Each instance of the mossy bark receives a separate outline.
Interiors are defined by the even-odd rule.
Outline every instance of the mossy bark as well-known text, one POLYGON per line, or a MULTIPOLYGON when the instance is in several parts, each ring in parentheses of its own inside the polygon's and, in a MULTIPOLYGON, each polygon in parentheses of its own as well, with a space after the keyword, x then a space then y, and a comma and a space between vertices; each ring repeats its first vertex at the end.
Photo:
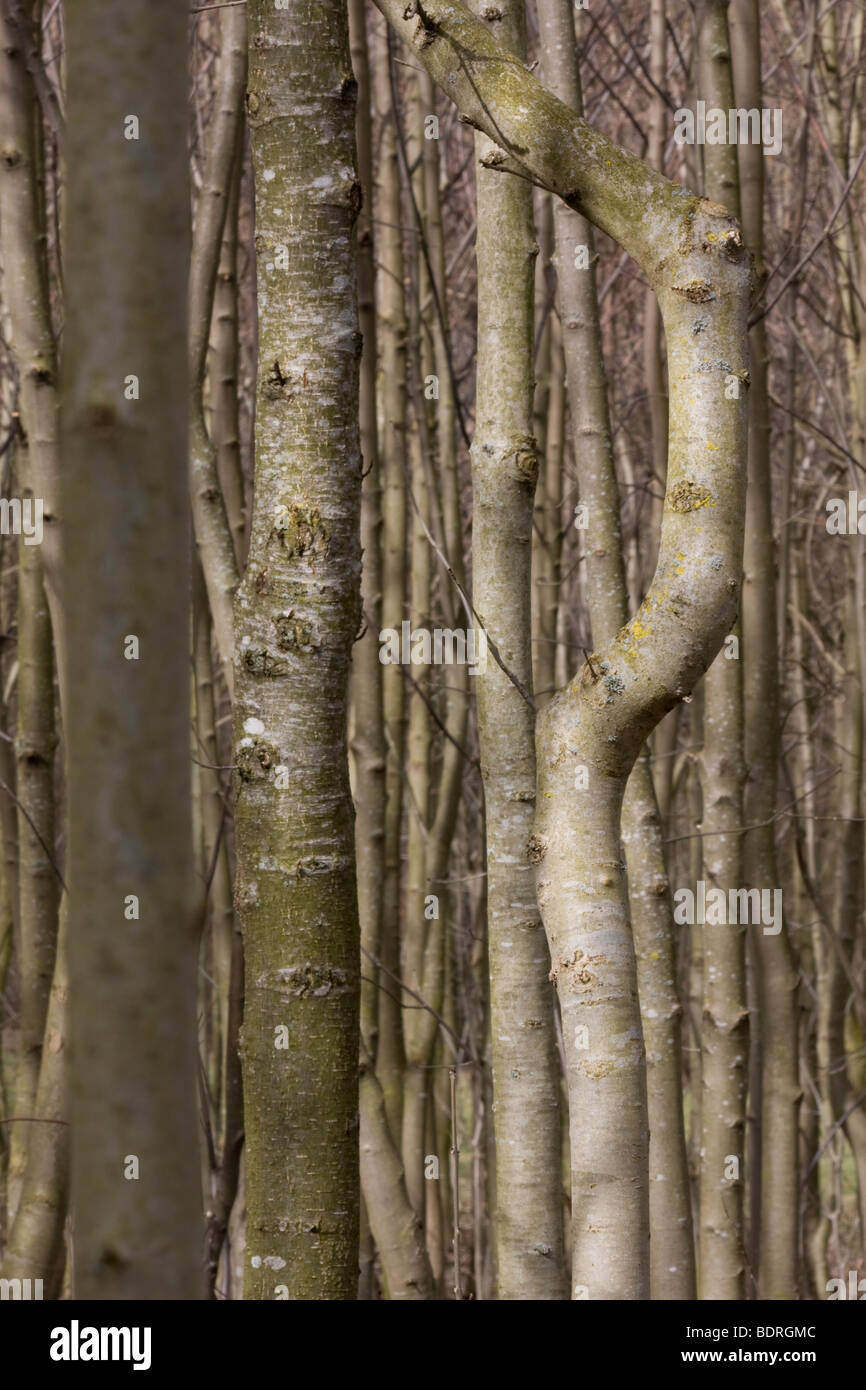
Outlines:
POLYGON ((250 57, 247 103, 255 177, 259 333, 253 521, 247 570, 235 603, 237 907, 245 930, 246 1006, 243 1030, 247 1221, 245 1299, 354 1299, 358 1294, 358 1134, 359 940, 352 809, 348 778, 346 712, 349 660, 360 617, 358 362, 361 347, 356 308, 354 227, 359 201, 354 142, 355 82, 351 71, 345 10, 339 1, 294 0, 285 11, 258 0, 248 6, 250 57))

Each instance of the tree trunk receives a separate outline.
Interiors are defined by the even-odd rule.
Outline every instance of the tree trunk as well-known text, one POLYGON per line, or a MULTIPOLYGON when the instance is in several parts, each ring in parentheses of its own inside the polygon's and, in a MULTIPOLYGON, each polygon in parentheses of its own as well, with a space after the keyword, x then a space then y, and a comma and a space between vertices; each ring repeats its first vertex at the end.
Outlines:
MULTIPOLYGON (((660 821, 647 754, 644 749, 627 783, 622 831, 627 863, 629 902, 634 935, 647 1066, 647 1096, 650 1137, 651 1288, 654 1299, 694 1298, 694 1252, 681 1090, 681 1007, 677 996, 672 906, 660 821)), ((629 606, 623 562, 617 481, 615 472, 594 267, 595 249, 591 225, 577 212, 558 199, 555 209, 558 296, 563 326, 580 500, 588 512, 586 575, 588 605, 594 644, 608 642, 627 619, 629 606)), ((546 76, 552 89, 577 112, 582 108, 579 72, 573 44, 568 44, 573 25, 571 8, 559 0, 545 0, 538 10, 546 76)))
POLYGON ((246 1006, 243 1033, 247 1205, 245 1299, 356 1299, 358 1284, 358 1084, 359 942, 352 815, 346 745, 346 703, 349 660, 360 617, 358 366, 360 347, 355 296, 355 220, 359 202, 354 143, 355 82, 351 72, 345 9, 333 0, 323 6, 294 0, 286 11, 258 0, 248 6, 250 62, 247 102, 255 174, 259 337, 253 521, 248 565, 235 605, 237 906, 246 932, 246 1006))
MULTIPOLYGON (((749 400, 748 483, 742 609, 746 765, 745 820, 752 828, 744 838, 745 886, 775 891, 780 886, 774 844, 780 730, 773 496, 770 470, 766 322, 762 317, 749 335, 752 383, 749 400)), ((798 975, 786 923, 779 934, 756 934, 762 1060, 760 1253, 758 1283, 760 1298, 792 1300, 798 1296, 798 1111, 800 1099, 798 1033, 798 975)), ((756 0, 732 0, 731 37, 736 107, 762 108, 759 6, 756 0)), ((754 261, 758 285, 763 284, 763 149, 758 143, 738 146, 744 238, 754 261)))
MULTIPOLYGON (((743 1300, 746 1270, 743 1237, 745 1087, 748 1047, 744 925, 726 922, 720 925, 702 924, 703 958, 701 1043, 700 1249, 701 1298, 743 1300)), ((704 746, 700 761, 703 792, 703 871, 708 886, 728 894, 739 889, 742 877, 743 737, 743 697, 738 627, 731 646, 718 654, 704 681, 704 746)), ((698 95, 710 106, 729 110, 734 106, 727 13, 729 0, 700 0, 697 16, 698 95)), ((708 145, 704 151, 704 192, 739 217, 739 194, 736 146, 708 145)))
POLYGON ((64 595, 68 636, 65 729, 68 750, 75 1292, 79 1298, 197 1298, 201 1292, 201 1215, 196 1110, 196 1021, 189 742, 189 507, 187 485, 186 305, 189 235, 186 153, 187 105, 186 14, 171 6, 127 5, 122 24, 105 0, 81 0, 66 16, 69 128, 63 406, 64 595))
POLYGON ((594 1113, 593 1127, 572 1123, 573 1297, 645 1299, 649 1290, 648 1143, 643 1039, 618 828, 625 782, 645 739, 666 711, 689 692, 720 646, 735 614, 741 561, 744 447, 744 402, 724 396, 722 372, 703 372, 707 354, 746 380, 745 339, 748 281, 739 228, 724 209, 677 188, 594 130, 545 90, 460 4, 435 1, 403 11, 398 0, 377 2, 465 115, 500 145, 499 168, 528 172, 574 204, 638 260, 659 297, 670 346, 671 397, 668 487, 656 578, 638 613, 544 711, 537 729, 539 777, 534 856, 538 865, 538 889, 562 1010, 571 1116, 594 1113), (693 325, 698 317, 708 318, 707 335, 698 347, 693 325), (576 793, 576 775, 587 772, 587 795, 576 793))
MULTIPOLYGON (((560 1155, 560 1091, 549 955, 542 933, 529 846, 535 803, 534 708, 496 662, 477 678, 478 728, 485 806, 490 1005, 496 1158, 495 1256, 499 1299, 559 1299, 564 1297, 560 1155)), ((509 670, 528 693, 532 686, 530 575, 533 504, 539 464, 532 432, 534 234, 531 185, 484 166, 498 151, 487 135, 476 135, 478 317, 476 423, 472 447, 473 521, 473 603, 509 670)), ((522 0, 510 0, 497 11, 497 33, 521 58, 526 51, 522 0)))

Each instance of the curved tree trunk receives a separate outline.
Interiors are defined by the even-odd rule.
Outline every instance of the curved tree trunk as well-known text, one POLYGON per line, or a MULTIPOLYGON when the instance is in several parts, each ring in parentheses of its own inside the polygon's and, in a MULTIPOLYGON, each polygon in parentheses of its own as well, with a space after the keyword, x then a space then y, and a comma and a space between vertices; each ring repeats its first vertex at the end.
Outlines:
MULTIPOLYGON (((673 912, 659 815, 647 753, 643 750, 628 781, 623 810, 623 842, 626 853, 630 912, 634 935, 647 1067, 647 1096, 650 1137, 651 1288, 654 1299, 687 1299, 695 1296, 694 1248, 681 1090, 681 1007, 677 996, 673 912)), ((608 642, 627 619, 629 606, 623 562, 617 481, 615 471, 594 267, 595 253, 592 226, 577 212, 558 199, 555 208, 558 292, 562 320, 580 499, 588 511, 586 570, 587 597, 594 643, 608 642), (578 261, 583 247, 588 267, 578 261)), ((552 89, 576 111, 581 109, 580 77, 572 34, 572 11, 562 0, 543 0, 539 8, 545 74, 552 89)))
POLYGON ((537 733, 539 783, 534 855, 538 864, 538 892, 561 1003, 570 1099, 574 1236, 573 1297, 645 1299, 649 1292, 648 1140, 644 1059, 634 956, 620 843, 620 814, 626 779, 651 728, 691 689, 717 651, 735 615, 741 562, 745 448, 743 400, 726 399, 723 370, 703 371, 707 357, 747 380, 745 351, 748 275, 739 229, 726 210, 677 188, 586 124, 539 84, 458 2, 435 0, 403 8, 400 0, 377 2, 466 118, 496 140, 502 155, 497 167, 530 173, 573 204, 638 260, 659 298, 670 347, 671 400, 667 491, 656 579, 634 619, 588 663, 540 716, 537 733), (693 326, 699 316, 708 320, 699 344, 693 326), (576 791, 576 774, 586 770, 588 785, 576 791), (578 1116, 594 1116, 592 1126, 580 1126, 578 1116))
POLYGON ((221 50, 217 68, 214 110, 208 132, 202 190, 197 205, 190 260, 189 303, 190 486, 193 520, 222 669, 230 694, 233 686, 232 643, 232 600, 240 578, 234 539, 220 482, 216 449, 208 436, 204 415, 203 386, 223 232, 231 196, 232 169, 238 154, 242 115, 241 104, 246 72, 246 12, 244 6, 229 6, 220 13, 221 50))

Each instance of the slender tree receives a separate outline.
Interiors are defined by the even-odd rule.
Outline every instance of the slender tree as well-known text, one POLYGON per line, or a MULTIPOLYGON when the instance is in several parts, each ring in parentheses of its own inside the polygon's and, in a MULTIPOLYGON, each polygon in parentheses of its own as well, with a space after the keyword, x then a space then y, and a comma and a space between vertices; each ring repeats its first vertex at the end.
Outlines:
MULTIPOLYGON (((762 316, 750 332, 751 386, 749 395, 748 496, 745 537, 742 617, 746 764, 745 819, 750 828, 744 841, 746 887, 773 891, 780 885, 774 841, 780 725, 773 504, 771 472, 766 323, 762 316)), ((797 1209, 799 1192, 797 1138, 800 1089, 798 1070, 798 974, 787 925, 779 934, 758 933, 755 939, 761 1034, 761 1176, 759 1292, 766 1299, 791 1299, 798 1295, 797 1209)), ((731 12, 731 44, 736 107, 762 109, 760 24, 757 0, 733 0, 731 12)), ((738 145, 743 230, 759 286, 764 278, 764 157, 760 144, 738 145)))
MULTIPOLYGON (((703 925, 701 1046, 700 1247, 701 1297, 707 1299, 743 1299, 746 1271, 743 1232, 745 1093, 748 1040, 748 1021, 744 924, 703 925)), ((738 629, 709 669, 704 682, 704 745, 700 764, 703 792, 703 869, 708 887, 721 889, 726 896, 739 889, 742 877, 743 737, 743 699, 738 629)), ((708 106, 730 110, 734 105, 728 25, 728 0, 701 0, 697 14, 698 93, 708 106)), ((705 147, 704 156, 704 188, 706 195, 739 216, 739 192, 736 147, 724 144, 705 147)))
MULTIPOLYGON (((638 983, 647 1056, 647 1091, 650 1144, 651 1287, 654 1299, 694 1297, 694 1253, 681 1094, 680 1004, 677 998, 673 915, 660 820, 647 752, 643 750, 628 781, 623 810, 622 838, 626 854, 630 911, 637 957, 638 983)), ((619 503, 595 274, 595 244, 591 224, 575 209, 558 199, 554 212, 558 292, 562 320, 580 502, 588 518, 586 569, 587 603, 593 640, 597 645, 610 640, 627 619, 629 607, 623 559, 619 503)), ((577 112, 582 106, 577 54, 568 41, 572 30, 571 7, 556 0, 543 0, 539 13, 545 75, 552 89, 577 112)))
POLYGON ((347 757, 346 703, 349 661, 360 618, 358 367, 360 348, 355 291, 355 225, 360 191, 355 172, 355 95, 344 6, 295 0, 285 10, 257 0, 248 7, 250 64, 247 103, 255 176, 259 354, 256 403, 254 502, 249 561, 235 605, 237 906, 245 932, 246 978, 243 1039, 247 1224, 244 1296, 248 1299, 355 1299, 358 1285, 358 1080, 359 940, 353 828, 347 757))
POLYGON ((68 765, 73 1178, 77 1296, 87 1298, 197 1298, 201 1292, 201 1218, 195 1089, 195 938, 193 913, 189 738, 189 504, 185 480, 187 444, 185 341, 189 230, 186 154, 186 15, 175 6, 134 0, 119 17, 101 0, 85 0, 67 13, 68 114, 64 356, 62 419, 65 619, 68 633, 65 727, 68 765))
MULTIPOLYGON (((473 602, 510 675, 491 659, 478 680, 479 739, 485 798, 488 934, 496 1167, 495 1243, 499 1298, 563 1298, 559 1067, 555 1049, 550 960, 542 932, 529 849, 535 801, 534 711, 530 694, 532 682, 530 596, 532 518, 538 463, 532 430, 534 234, 531 185, 516 179, 503 180, 494 168, 499 151, 487 135, 476 134, 478 321, 476 424, 472 448, 473 518, 473 602)), ((497 10, 496 33, 519 57, 525 53, 524 12, 519 0, 497 10)))
POLYGON ((723 375, 701 371, 707 347, 695 347, 694 320, 708 319, 710 352, 743 379, 748 281, 740 231, 726 210, 677 188, 591 128, 552 95, 459 3, 402 8, 392 0, 378 0, 384 12, 467 117, 499 144, 501 169, 529 173, 581 209, 641 263, 660 300, 670 345, 671 417, 666 501, 656 579, 634 619, 597 653, 541 715, 537 733, 539 784, 533 851, 538 867, 538 889, 562 1011, 571 1114, 572 1209, 574 1214, 573 1297, 645 1298, 649 1287, 648 1145, 644 1053, 624 872, 619 855, 619 824, 625 781, 648 734, 703 673, 730 626, 738 595, 744 491, 743 403, 724 396, 723 375), (588 773, 588 786, 578 790, 577 774, 588 773), (592 1128, 575 1120, 592 1111, 592 1128), (690 446, 693 436, 703 441, 697 454, 690 446))

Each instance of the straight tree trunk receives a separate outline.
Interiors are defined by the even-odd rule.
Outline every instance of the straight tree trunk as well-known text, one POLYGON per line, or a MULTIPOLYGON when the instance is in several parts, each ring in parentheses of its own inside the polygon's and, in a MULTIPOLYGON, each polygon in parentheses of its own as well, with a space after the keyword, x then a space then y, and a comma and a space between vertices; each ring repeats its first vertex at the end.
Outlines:
POLYGON ((9 1235, 0 1272, 0 1278, 43 1279, 43 1297, 58 1300, 63 1286, 66 1263, 65 1232, 69 1184, 69 994, 67 964, 67 898, 61 905, 55 960, 38 1086, 33 1109, 34 1128, 40 1131, 39 1140, 30 1147, 16 1218, 9 1235))
POLYGON ((4 157, 0 161, 0 247, 3 263, 3 294, 11 325, 11 348, 19 380, 20 424, 27 441, 28 470, 34 495, 43 501, 43 540, 41 548, 61 690, 64 677, 64 635, 61 617, 60 495, 57 438, 57 373, 56 346, 51 322, 45 228, 39 183, 42 149, 36 137, 38 109, 32 75, 26 65, 11 0, 5 0, 0 11, 0 133, 4 157))
MULTIPOLYGON (((750 333, 751 385, 749 400, 749 479, 745 534, 742 612, 746 766, 745 821, 752 827, 744 838, 745 886, 773 891, 780 886, 774 842, 780 731, 774 523, 770 454, 766 321, 762 317, 750 333)), ((760 1247, 758 1289, 759 1298, 789 1300, 798 1297, 798 1115, 800 1096, 798 1049, 799 980, 787 923, 779 934, 755 936, 761 1028, 762 1077, 760 1247)), ((760 18, 757 0, 732 0, 731 39, 736 107, 762 108, 760 18)), ((758 143, 738 146, 744 238, 754 261, 758 284, 763 284, 763 149, 758 143)))
POLYGON ((244 480, 241 457, 238 389, 239 355, 238 324, 238 224, 240 189, 243 171, 243 127, 238 132, 230 180, 213 303, 208 365, 211 430, 216 454, 217 470, 239 571, 243 570, 246 548, 246 518, 244 480))
POLYGON ((246 933, 246 1001, 243 1034, 247 1221, 245 1299, 352 1300, 357 1297, 359 1221, 358 1131, 359 938, 352 809, 348 778, 346 708, 349 660, 360 617, 358 366, 360 348, 355 291, 355 226, 360 190, 355 173, 355 83, 351 69, 345 8, 337 1, 292 0, 287 10, 258 0, 248 6, 250 62, 247 102, 255 177, 259 336, 253 520, 248 566, 235 603, 237 907, 246 933))
POLYGON ((104 0, 83 0, 66 13, 68 81, 66 276, 62 426, 65 614, 68 636, 65 726, 68 755, 72 1043, 73 1205, 75 1221, 75 1294, 82 1298, 197 1298, 201 1292, 201 1213, 196 1112, 196 1013, 189 742, 189 507, 187 485, 186 307, 189 231, 186 149, 187 109, 186 14, 170 4, 129 3, 120 17, 104 0))
MULTIPOLYGON (((746 999, 745 927, 741 924, 703 925, 703 961, 701 1037, 700 1262, 702 1299, 744 1299, 746 1266, 743 1239, 743 1207, 746 1067, 748 1048, 748 1011, 746 999)), ((721 889, 727 896, 740 888, 742 876, 743 738, 743 699, 738 630, 733 636, 737 649, 720 651, 704 680, 704 746, 700 761, 703 791, 703 869, 708 887, 721 889)), ((727 10, 730 0, 700 0, 697 12, 698 92, 708 106, 730 110, 734 106, 727 10)), ((704 151, 704 192, 739 217, 739 190, 736 146, 708 145, 704 151)))
MULTIPOLYGON (((476 422, 472 448, 473 518, 473 601, 477 613, 525 695, 492 659, 477 680, 479 744, 485 804, 488 940, 496 1166, 494 1240, 499 1299, 560 1299, 565 1296, 560 1163, 560 1088, 549 958, 538 910, 529 846, 535 806, 534 710, 527 697, 532 685, 530 582, 532 524, 538 462, 532 429, 535 243, 531 185, 484 167, 498 152, 486 134, 476 134, 476 164, 478 312, 476 422)), ((496 32, 519 57, 525 56, 525 21, 522 0, 509 0, 497 10, 496 32)))
MULTIPOLYGON (((43 567, 39 549, 22 536, 18 546, 18 716, 16 741, 20 907, 17 953, 20 1000, 19 1048, 14 1115, 33 1115, 55 957, 59 898, 58 869, 55 860, 54 756, 55 744, 53 657, 51 627, 43 580, 43 567)), ((33 1129, 26 1123, 11 1125, 10 1209, 13 1213, 33 1129)), ((19 468, 23 461, 24 450, 19 452, 19 468)))
MULTIPOLYGON (((406 322, 402 217, 396 126, 397 116, 393 101, 389 31, 377 23, 373 33, 371 63, 374 105, 378 129, 378 153, 375 210, 377 242, 377 337, 379 356, 380 453, 382 472, 382 627, 400 632, 407 598, 407 557, 406 322)), ((382 671, 386 757, 385 781, 384 868, 380 954, 384 969, 380 977, 378 1033, 376 1063, 389 1124, 396 1143, 401 1144, 404 1059, 400 995, 391 988, 399 972, 401 919, 401 842, 403 819, 405 727, 405 677, 397 665, 385 665, 382 671)))

